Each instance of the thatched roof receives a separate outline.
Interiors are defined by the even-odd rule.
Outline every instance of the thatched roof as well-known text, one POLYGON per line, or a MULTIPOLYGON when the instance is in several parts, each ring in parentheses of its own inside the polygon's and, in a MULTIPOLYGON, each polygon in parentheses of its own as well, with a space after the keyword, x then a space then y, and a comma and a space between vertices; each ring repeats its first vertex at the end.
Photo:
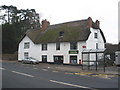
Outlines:
MULTIPOLYGON (((26 35, 36 44, 42 43, 46 43, 61 42, 65 42, 80 41, 86 41, 88 38, 91 32, 90 31, 90 27, 88 27, 88 19, 84 19, 86 20, 81 20, 69 22, 58 24, 54 25, 50 25, 44 32, 41 30, 33 30, 26 32, 26 35), (60 36, 60 32, 63 32, 63 36, 60 36)), ((93 21, 92 25, 92 28, 99 29, 95 23, 93 21)), ((106 41, 103 33, 100 28, 100 31, 102 35, 105 42, 106 42, 106 41)))

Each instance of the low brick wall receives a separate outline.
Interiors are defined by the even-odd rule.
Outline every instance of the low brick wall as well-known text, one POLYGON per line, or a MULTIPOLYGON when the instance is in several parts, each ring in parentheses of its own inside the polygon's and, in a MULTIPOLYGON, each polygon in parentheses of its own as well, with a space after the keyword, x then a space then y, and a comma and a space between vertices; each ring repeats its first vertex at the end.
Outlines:
POLYGON ((2 60, 17 60, 18 58, 18 57, 17 53, 13 54, 2 54, 2 60))

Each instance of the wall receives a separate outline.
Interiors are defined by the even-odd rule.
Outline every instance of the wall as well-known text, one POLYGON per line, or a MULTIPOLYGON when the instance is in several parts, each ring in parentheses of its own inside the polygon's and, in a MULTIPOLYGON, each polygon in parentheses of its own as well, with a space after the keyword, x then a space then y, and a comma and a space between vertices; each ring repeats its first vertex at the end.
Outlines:
POLYGON ((76 55, 77 57, 77 63, 79 63, 79 59, 81 59, 81 53, 83 50, 82 46, 84 46, 87 44, 84 42, 78 42, 77 45, 78 43, 78 47, 79 53, 78 54, 69 54, 70 46, 70 42, 61 42, 60 45, 60 50, 56 50, 56 43, 51 43, 47 44, 47 51, 42 51, 42 47, 41 44, 34 44, 26 35, 23 40, 20 42, 18 52, 18 60, 20 60, 24 59, 24 52, 29 52, 29 56, 33 57, 41 61, 42 61, 42 55, 47 55, 47 62, 54 62, 53 56, 57 55, 57 56, 61 55, 59 56, 63 56, 64 60, 63 63, 68 64, 70 63, 70 56, 74 56, 76 55), (24 42, 30 42, 30 48, 28 49, 24 49, 24 42))
MULTIPOLYGON (((99 29, 96 29, 90 28, 91 34, 89 36, 88 40, 86 41, 86 45, 87 49, 96 49, 96 43, 98 43, 98 49, 104 49, 105 48, 105 44, 102 36, 99 29), (97 33, 98 34, 98 38, 94 38, 94 33, 97 33)), ((95 54, 90 54, 90 60, 91 60, 95 61, 96 59, 96 58, 95 54)), ((92 61, 91 64, 94 64, 92 61)), ((100 56, 101 56, 101 55, 100 54, 100 56)), ((98 58, 99 58, 99 57, 98 56, 98 58)))
POLYGON ((99 29, 96 29, 90 28, 91 34, 89 36, 88 40, 86 41, 86 45, 87 49, 96 49, 96 43, 98 43, 98 47, 99 49, 103 49, 105 46, 104 45, 104 41, 99 29), (98 39, 94 38, 94 33, 97 33, 98 34, 98 38, 96 38, 98 39))
POLYGON ((16 53, 12 54, 2 54, 2 60, 17 60, 18 56, 17 58, 18 54, 16 53))

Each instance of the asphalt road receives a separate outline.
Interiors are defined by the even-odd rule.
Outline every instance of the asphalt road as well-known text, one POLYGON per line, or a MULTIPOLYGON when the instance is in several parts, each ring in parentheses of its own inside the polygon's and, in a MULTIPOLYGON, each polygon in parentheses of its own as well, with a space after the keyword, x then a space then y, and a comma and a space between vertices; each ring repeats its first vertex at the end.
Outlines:
POLYGON ((94 89, 98 89, 98 90, 102 88, 118 88, 118 79, 119 78, 115 77, 111 79, 107 79, 95 77, 91 77, 78 75, 68 74, 66 74, 70 72, 61 71, 57 71, 53 69, 49 68, 44 68, 42 64, 36 65, 27 64, 23 64, 19 62, 7 62, 7 61, 2 63, 2 67, 0 67, 0 68, 2 71, 2 88, 78 88, 89 89, 93 90, 94 89))

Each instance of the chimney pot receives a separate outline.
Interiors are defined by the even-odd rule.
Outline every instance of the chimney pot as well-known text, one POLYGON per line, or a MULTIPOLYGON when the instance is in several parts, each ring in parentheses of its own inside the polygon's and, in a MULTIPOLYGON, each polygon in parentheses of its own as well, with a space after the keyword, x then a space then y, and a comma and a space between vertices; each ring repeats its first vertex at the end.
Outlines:
POLYGON ((100 21, 96 20, 96 22, 95 22, 97 26, 98 29, 100 26, 100 21))
POLYGON ((88 17, 88 26, 89 28, 93 26, 92 25, 93 22, 91 17, 88 17))

